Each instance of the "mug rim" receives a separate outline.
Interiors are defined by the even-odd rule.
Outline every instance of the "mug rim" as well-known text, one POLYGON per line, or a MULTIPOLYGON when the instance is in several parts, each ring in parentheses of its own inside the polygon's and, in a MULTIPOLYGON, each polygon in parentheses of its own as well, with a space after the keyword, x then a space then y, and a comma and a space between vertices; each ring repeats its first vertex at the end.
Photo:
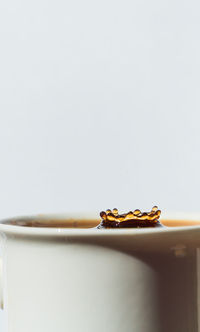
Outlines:
POLYGON ((106 229, 96 229, 96 227, 86 228, 75 228, 53 227, 41 227, 27 226, 8 224, 14 221, 16 222, 22 220, 35 220, 33 221, 42 220, 58 220, 67 219, 95 221, 96 220, 100 222, 100 220, 95 214, 89 213, 68 213, 64 214, 41 214, 24 216, 20 216, 12 218, 5 218, 0 221, 0 232, 10 235, 15 235, 30 236, 53 236, 57 237, 70 236, 99 236, 105 235, 104 236, 112 235, 116 236, 127 235, 135 235, 140 236, 144 234, 171 233, 184 233, 187 231, 197 232, 195 231, 200 230, 200 214, 183 213, 169 214, 165 214, 163 218, 160 219, 161 223, 165 221, 171 221, 177 222, 181 221, 190 222, 197 222, 197 225, 194 224, 189 226, 178 226, 151 228, 144 228, 140 229, 134 228, 106 229))

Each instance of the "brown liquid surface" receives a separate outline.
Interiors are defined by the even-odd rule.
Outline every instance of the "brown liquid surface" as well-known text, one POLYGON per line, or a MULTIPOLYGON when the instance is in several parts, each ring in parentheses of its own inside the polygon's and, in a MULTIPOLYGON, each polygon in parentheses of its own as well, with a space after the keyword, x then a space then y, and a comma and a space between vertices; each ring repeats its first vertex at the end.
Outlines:
POLYGON ((124 214, 119 214, 117 209, 116 208, 111 211, 110 209, 106 210, 106 212, 102 211, 100 214, 102 221, 98 227, 99 229, 102 228, 134 228, 155 227, 162 227, 162 226, 158 219, 159 219, 161 212, 158 208, 157 206, 154 206, 150 212, 142 212, 138 209, 134 210, 124 214))
MULTIPOLYGON (((96 228, 99 224, 99 219, 84 219, 61 218, 58 219, 54 218, 42 218, 39 217, 35 218, 25 218, 11 219, 7 221, 3 221, 2 224, 9 225, 28 227, 32 227, 41 228, 39 227, 48 228, 63 228, 68 229, 66 228, 83 229, 96 228)), ((186 220, 166 219, 162 219, 161 222, 163 226, 170 227, 179 227, 196 226, 200 226, 200 220, 186 220)))

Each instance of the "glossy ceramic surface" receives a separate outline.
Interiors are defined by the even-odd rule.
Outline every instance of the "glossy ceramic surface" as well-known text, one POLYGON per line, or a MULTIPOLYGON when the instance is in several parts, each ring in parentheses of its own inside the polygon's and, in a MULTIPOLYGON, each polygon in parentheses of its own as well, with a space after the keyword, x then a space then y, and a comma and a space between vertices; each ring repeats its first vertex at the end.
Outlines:
MULTIPOLYGON (((1 282, 3 291, 1 297, 7 322, 7 332, 67 332, 100 332, 104 331, 113 332, 175 332, 198 331, 198 302, 199 262, 198 249, 200 245, 200 227, 198 218, 190 218, 189 222, 169 220, 163 223, 170 225, 177 225, 187 224, 187 226, 166 227, 155 229, 133 229, 99 230, 92 228, 26 227, 6 224, 16 222, 34 221, 41 222, 54 222, 59 223, 76 221, 76 225, 84 224, 86 217, 74 216, 40 216, 9 219, 0 223, 1 245, 1 254, 3 265, 1 282)), ((95 227, 98 222, 91 218, 89 224, 95 227)))

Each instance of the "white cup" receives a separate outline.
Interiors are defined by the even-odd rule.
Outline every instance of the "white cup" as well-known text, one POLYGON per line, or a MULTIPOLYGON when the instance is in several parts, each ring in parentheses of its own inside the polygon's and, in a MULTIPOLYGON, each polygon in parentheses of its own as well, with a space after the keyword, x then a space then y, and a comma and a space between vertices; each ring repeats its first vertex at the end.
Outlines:
MULTIPOLYGON (((91 219, 86 222, 85 217, 69 216, 36 216, 38 217, 20 218, 5 220, 0 223, 0 234, 2 269, 1 274, 0 297, 7 325, 6 332, 182 332, 197 332, 199 323, 198 302, 199 265, 200 229, 199 223, 194 219, 184 223, 187 227, 171 227, 140 229, 125 229, 61 228, 65 225, 87 227, 95 226, 99 221, 91 219), (36 222, 39 227, 26 227, 26 223, 31 224, 36 222), (46 227, 50 220, 53 228, 46 227)), ((177 222, 170 220, 165 223, 174 226, 177 222)))

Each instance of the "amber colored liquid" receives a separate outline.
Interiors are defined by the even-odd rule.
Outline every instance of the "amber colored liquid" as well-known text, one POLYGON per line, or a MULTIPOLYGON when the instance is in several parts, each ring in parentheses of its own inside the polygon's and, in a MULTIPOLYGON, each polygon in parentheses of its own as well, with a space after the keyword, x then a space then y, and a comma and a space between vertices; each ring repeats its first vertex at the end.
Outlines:
MULTIPOLYGON (((35 227, 56 228, 68 228, 81 229, 94 228, 98 226, 101 220, 97 219, 61 219, 51 218, 45 219, 41 218, 41 220, 38 216, 38 218, 27 218, 15 219, 3 222, 1 223, 8 225, 20 226, 27 227, 35 227)), ((181 220, 165 219, 161 219, 161 224, 167 227, 179 227, 196 226, 200 226, 200 219, 199 221, 189 220, 181 220)))
POLYGON ((99 229, 104 228, 137 228, 158 227, 162 227, 162 225, 159 221, 159 219, 161 212, 158 208, 157 206, 154 206, 150 212, 142 212, 138 209, 123 214, 119 214, 117 209, 115 207, 112 211, 109 209, 105 211, 107 212, 102 211, 99 216, 103 219, 98 227, 99 229))
POLYGON ((1 223, 8 225, 20 226, 27 227, 36 227, 41 228, 39 227, 52 228, 83 228, 91 228, 96 227, 99 223, 100 221, 96 219, 74 219, 70 218, 66 219, 62 218, 57 219, 55 218, 49 219, 51 218, 41 218, 37 217, 39 218, 22 218, 10 220, 1 223))

